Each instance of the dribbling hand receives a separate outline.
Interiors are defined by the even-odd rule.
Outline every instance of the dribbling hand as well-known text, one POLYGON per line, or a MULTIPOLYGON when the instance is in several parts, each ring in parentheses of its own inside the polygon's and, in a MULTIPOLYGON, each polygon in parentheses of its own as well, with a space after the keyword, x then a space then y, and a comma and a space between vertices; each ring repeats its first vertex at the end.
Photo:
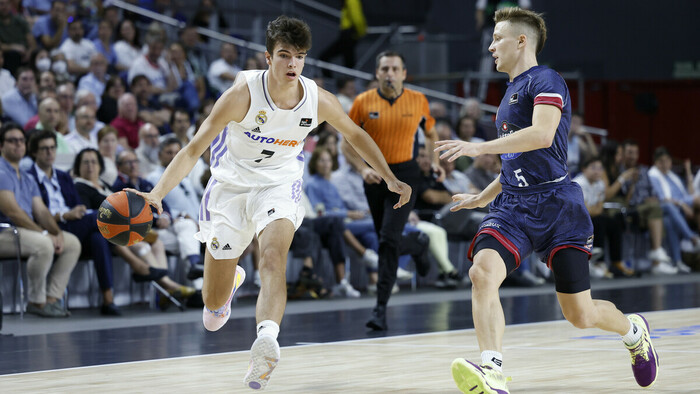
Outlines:
POLYGON ((488 203, 483 201, 479 194, 457 194, 452 196, 452 201, 458 203, 450 208, 450 211, 455 212, 461 209, 466 209, 481 208, 485 207, 488 203))
POLYGON ((147 204, 157 209, 158 214, 161 214, 163 211, 161 199, 155 196, 151 193, 146 193, 130 188, 126 188, 122 190, 134 193, 144 198, 147 204))
POLYGON ((387 186, 389 190, 400 195, 399 202, 394 205, 393 208, 397 209, 409 202, 410 200, 412 190, 410 186, 403 182, 397 180, 391 183, 387 182, 387 186))
POLYGON ((435 142, 436 148, 433 150, 436 152, 445 151, 440 155, 440 159, 446 159, 451 163, 461 156, 468 156, 473 157, 481 155, 480 148, 480 144, 458 140, 444 140, 435 142))

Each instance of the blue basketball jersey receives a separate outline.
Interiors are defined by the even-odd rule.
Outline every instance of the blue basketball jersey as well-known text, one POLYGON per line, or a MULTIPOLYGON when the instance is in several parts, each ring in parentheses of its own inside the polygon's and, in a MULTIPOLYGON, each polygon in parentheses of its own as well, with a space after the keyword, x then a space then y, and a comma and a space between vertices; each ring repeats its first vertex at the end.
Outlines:
POLYGON ((502 167, 500 180, 505 189, 527 188, 532 186, 550 183, 556 183, 565 179, 568 171, 567 164, 567 141, 571 117, 571 106, 568 88, 562 77, 553 70, 545 66, 535 66, 516 77, 513 81, 508 83, 508 88, 500 104, 496 117, 496 125, 499 131, 499 138, 509 135, 521 129, 532 126, 532 118, 535 105, 543 104, 556 106, 563 112, 552 145, 548 148, 526 152, 501 154, 502 167))

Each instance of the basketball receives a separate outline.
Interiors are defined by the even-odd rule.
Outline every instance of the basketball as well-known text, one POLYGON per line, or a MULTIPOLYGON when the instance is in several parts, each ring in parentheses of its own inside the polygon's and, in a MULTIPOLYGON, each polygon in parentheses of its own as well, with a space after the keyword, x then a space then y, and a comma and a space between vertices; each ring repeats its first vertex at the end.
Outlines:
POLYGON ((153 218, 151 208, 145 201, 144 198, 132 192, 119 191, 107 197, 101 204, 97 217, 97 226, 102 235, 109 241, 114 244, 122 246, 130 246, 143 240, 145 236, 151 229, 153 218))

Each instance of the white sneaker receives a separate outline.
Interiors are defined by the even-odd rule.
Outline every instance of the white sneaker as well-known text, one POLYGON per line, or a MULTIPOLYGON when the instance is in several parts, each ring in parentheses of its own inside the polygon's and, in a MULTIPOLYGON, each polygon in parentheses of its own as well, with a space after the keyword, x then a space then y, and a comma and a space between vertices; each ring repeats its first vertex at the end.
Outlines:
POLYGON ((659 247, 658 249, 652 250, 649 251, 648 256, 649 260, 656 262, 664 263, 670 263, 671 259, 663 248, 659 247))
POLYGON ((251 348, 251 358, 247 373, 244 378, 244 382, 245 386, 255 390, 261 390, 265 388, 269 381, 271 373, 274 371, 280 359, 280 349, 277 340, 271 336, 267 335, 262 335, 256 339, 251 348))
POLYGON ((676 264, 676 267, 679 273, 685 273, 683 274, 691 273, 692 269, 682 261, 679 260, 676 264))
POLYGON ((678 273, 678 269, 675 267, 665 262, 661 262, 652 266, 651 273, 654 275, 675 275, 678 273))
POLYGON ((231 308, 231 303, 233 296, 237 290, 243 284, 246 275, 245 270, 240 266, 236 266, 236 273, 234 279, 234 283, 232 291, 223 311, 220 310, 214 311, 209 310, 206 306, 203 309, 203 323, 205 328, 209 331, 217 331, 227 322, 230 316, 231 308))
POLYGON ((342 279, 341 282, 335 285, 332 290, 332 294, 334 297, 357 298, 361 296, 360 292, 353 288, 351 284, 346 279, 342 279))
POLYGON ((404 269, 400 267, 398 267, 397 272, 397 280, 409 280, 413 278, 413 272, 404 269))
POLYGON ((362 259, 366 266, 371 269, 376 270, 377 270, 378 266, 378 256, 376 252, 374 250, 367 248, 362 256, 362 259))

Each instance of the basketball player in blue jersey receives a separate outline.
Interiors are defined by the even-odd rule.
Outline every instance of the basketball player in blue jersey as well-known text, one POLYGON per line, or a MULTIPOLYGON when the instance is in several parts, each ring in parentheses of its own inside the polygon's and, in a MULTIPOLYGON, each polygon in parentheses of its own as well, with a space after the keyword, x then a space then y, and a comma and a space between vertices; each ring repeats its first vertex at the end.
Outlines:
POLYGON ((648 323, 641 315, 635 314, 625 317, 611 302, 592 299, 588 267, 593 230, 580 187, 567 174, 567 138, 571 116, 571 105, 568 89, 563 79, 554 71, 537 63, 537 56, 546 41, 546 26, 540 14, 518 8, 504 8, 496 12, 493 39, 489 49, 495 59, 497 70, 509 74, 508 89, 499 106, 496 118, 500 138, 488 142, 438 141, 436 151, 443 151, 441 157, 453 161, 461 155, 501 154, 502 170, 499 177, 478 195, 460 194, 452 197, 457 203, 451 210, 468 209, 490 205, 490 213, 483 221, 470 247, 469 256, 474 262, 469 272, 472 283, 472 312, 482 360, 476 364, 460 358, 452 362, 452 376, 461 392, 509 393, 502 370, 502 338, 506 327, 498 290, 506 275, 514 270, 533 251, 545 261, 554 274, 557 297, 565 318, 577 328, 595 327, 620 334, 631 355, 633 373, 641 387, 650 387, 657 380, 658 358, 651 343, 648 323))
POLYGON ((257 338, 251 349, 251 361, 243 384, 252 389, 264 389, 280 359, 280 351, 277 338, 286 303, 286 272, 287 255, 294 233, 304 219, 304 211, 300 204, 304 164, 302 150, 304 137, 320 123, 327 121, 347 139, 387 183, 389 190, 400 195, 394 208, 399 208, 410 200, 411 188, 397 179, 391 171, 374 141, 346 115, 334 95, 316 86, 313 80, 301 76, 306 55, 311 46, 311 33, 308 25, 300 20, 281 16, 267 25, 265 58, 269 69, 239 72, 233 86, 223 93, 193 139, 177 154, 151 192, 139 194, 160 211, 162 198, 185 177, 205 150, 211 146, 211 179, 204 193, 199 214, 200 231, 196 236, 206 246, 203 289, 203 322, 207 330, 216 331, 229 319, 231 299, 244 280, 245 271, 237 265, 240 255, 257 233, 261 251, 260 265, 261 287, 256 306, 257 338))

